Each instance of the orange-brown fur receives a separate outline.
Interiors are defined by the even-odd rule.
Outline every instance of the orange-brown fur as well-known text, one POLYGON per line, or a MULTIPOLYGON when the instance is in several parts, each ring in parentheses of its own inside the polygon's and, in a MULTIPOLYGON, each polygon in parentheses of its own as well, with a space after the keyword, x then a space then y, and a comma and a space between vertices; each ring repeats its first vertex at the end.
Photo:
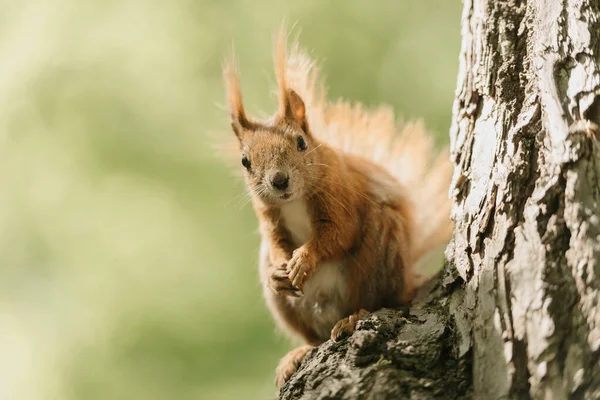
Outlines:
MULTIPOLYGON (((420 124, 407 125, 400 137, 391 111, 384 107, 368 111, 341 101, 327 105, 314 63, 295 46, 288 56, 285 50, 285 35, 281 34, 276 48, 275 59, 278 87, 279 110, 269 121, 257 121, 249 118, 244 111, 237 72, 233 59, 226 65, 224 71, 233 130, 248 167, 245 175, 259 221, 262 237, 260 275, 267 303, 279 325, 302 338, 310 345, 317 345, 331 337, 338 337, 364 315, 364 310, 374 311, 382 307, 396 307, 411 301, 415 290, 414 265, 425 253, 448 239, 451 228, 447 195, 451 169, 445 152, 432 163, 433 143, 420 124)), ((284 364, 286 359, 297 364, 310 348, 305 346, 288 354, 279 367, 278 382, 282 383, 296 367, 284 364)))

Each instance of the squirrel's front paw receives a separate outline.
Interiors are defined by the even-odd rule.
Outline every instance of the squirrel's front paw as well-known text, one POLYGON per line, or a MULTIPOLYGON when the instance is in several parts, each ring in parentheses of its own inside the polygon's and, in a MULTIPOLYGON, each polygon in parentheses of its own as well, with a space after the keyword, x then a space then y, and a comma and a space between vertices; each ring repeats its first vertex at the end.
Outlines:
POLYGON ((294 251, 291 259, 287 264, 287 269, 289 272, 289 278, 294 286, 301 290, 303 287, 306 280, 311 275, 315 268, 316 263, 313 255, 303 246, 294 251))
POLYGON ((273 267, 269 275, 267 284, 269 288, 274 294, 278 295, 282 295, 298 297, 300 295, 298 288, 294 287, 294 286, 288 276, 287 268, 287 264, 285 262, 273 267))

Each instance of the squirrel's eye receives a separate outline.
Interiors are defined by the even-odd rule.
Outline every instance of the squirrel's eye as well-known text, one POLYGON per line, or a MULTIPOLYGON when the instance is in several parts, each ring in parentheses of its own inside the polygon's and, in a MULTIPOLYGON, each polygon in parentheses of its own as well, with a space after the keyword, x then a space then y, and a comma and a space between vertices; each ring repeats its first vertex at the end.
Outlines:
POLYGON ((303 151, 307 149, 307 144, 305 140, 302 136, 298 136, 297 139, 297 147, 298 151, 303 151))
POLYGON ((250 161, 244 153, 242 156, 242 165, 248 170, 250 169, 251 165, 250 161))

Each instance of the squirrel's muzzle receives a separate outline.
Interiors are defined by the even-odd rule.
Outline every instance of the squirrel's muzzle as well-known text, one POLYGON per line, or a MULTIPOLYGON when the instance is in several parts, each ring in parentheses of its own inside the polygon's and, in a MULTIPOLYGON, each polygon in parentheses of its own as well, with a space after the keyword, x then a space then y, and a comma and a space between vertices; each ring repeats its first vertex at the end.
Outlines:
POLYGON ((289 183, 289 179, 288 175, 280 172, 278 172, 271 178, 271 182, 272 186, 278 190, 283 191, 287 189, 289 183))

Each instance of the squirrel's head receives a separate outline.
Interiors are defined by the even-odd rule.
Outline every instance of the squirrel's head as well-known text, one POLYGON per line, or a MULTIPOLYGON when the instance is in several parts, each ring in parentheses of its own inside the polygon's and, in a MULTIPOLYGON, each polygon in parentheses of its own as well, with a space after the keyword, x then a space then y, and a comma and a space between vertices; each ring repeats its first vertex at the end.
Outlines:
POLYGON ((316 148, 310 135, 291 124, 276 124, 271 126, 261 126, 251 130, 245 130, 234 129, 241 133, 240 137, 241 151, 241 166, 245 171, 246 181, 255 196, 269 204, 280 204, 291 201, 301 197, 310 189, 311 173, 317 172, 313 166, 317 153, 310 151, 316 148))
POLYGON ((281 204, 292 201, 301 197, 312 187, 311 182, 320 169, 314 167, 319 163, 318 158, 320 153, 314 151, 319 145, 310 133, 304 112, 304 103, 295 92, 289 91, 289 112, 284 115, 273 118, 272 122, 263 123, 251 122, 245 117, 243 112, 232 114, 232 128, 239 141, 240 149, 240 163, 245 172, 246 181, 253 194, 268 204, 281 204))
POLYGON ((237 137, 240 147, 240 163, 245 172, 246 181, 253 194, 268 204, 281 204, 295 200, 309 192, 320 170, 314 166, 319 163, 319 152, 315 151, 320 145, 311 133, 307 120, 305 103, 294 90, 286 88, 283 61, 279 56, 277 67, 279 86, 279 109, 275 116, 266 122, 259 122, 249 119, 244 110, 237 71, 233 60, 225 65, 224 72, 232 129, 237 137))

